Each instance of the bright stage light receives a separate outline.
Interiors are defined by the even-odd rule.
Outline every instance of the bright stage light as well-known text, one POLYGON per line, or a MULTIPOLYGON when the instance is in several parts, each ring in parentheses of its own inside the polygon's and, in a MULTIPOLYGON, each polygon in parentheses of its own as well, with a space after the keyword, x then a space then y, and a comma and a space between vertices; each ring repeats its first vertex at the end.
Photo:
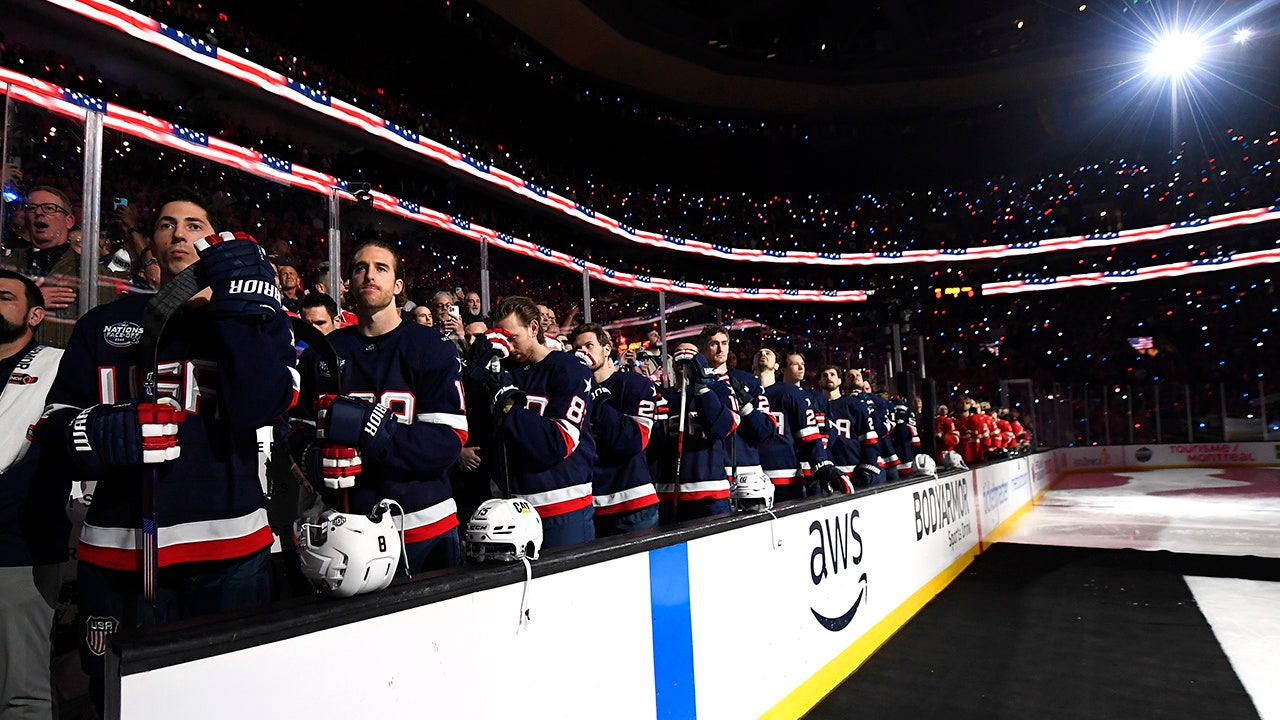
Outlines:
POLYGON ((1238 29, 1233 35, 1233 41, 1238 44, 1243 44, 1248 42, 1252 35, 1252 30, 1246 27, 1238 29))
POLYGON ((1179 77, 1194 70, 1204 53, 1205 47, 1203 40, 1195 35, 1183 32, 1175 32, 1158 39, 1148 57, 1148 69, 1155 74, 1173 77, 1179 77))

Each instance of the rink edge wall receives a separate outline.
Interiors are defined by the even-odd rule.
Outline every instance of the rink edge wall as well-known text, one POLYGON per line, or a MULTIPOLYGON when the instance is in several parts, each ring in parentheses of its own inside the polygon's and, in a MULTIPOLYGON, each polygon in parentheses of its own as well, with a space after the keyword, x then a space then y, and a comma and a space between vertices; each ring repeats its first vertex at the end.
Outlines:
POLYGON ((927 479, 779 508, 774 515, 737 515, 552 553, 535 562, 528 590, 529 622, 517 622, 525 578, 523 566, 471 567, 397 583, 381 593, 344 600, 302 598, 238 616, 191 622, 122 637, 108 649, 108 717, 147 718, 265 717, 297 711, 311 697, 329 712, 359 717, 427 710, 479 718, 554 714, 559 717, 690 718, 799 717, 853 672, 981 552, 1008 532, 1060 475, 1095 470, 1194 466, 1196 457, 1228 458, 1245 465, 1278 465, 1276 443, 1223 443, 1204 447, 1148 446, 1139 459, 1139 446, 1070 448, 1046 452, 927 479), (327 681, 342 689, 323 691, 327 681))

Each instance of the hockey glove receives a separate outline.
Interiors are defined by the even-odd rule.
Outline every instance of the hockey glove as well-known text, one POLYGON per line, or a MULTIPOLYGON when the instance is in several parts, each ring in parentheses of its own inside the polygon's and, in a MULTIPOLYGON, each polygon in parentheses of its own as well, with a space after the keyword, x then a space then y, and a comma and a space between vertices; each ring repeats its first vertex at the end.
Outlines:
POLYGON ((129 403, 109 405, 105 404, 95 405, 80 412, 68 427, 68 445, 75 462, 92 475, 98 475, 116 468, 164 462, 179 457, 180 449, 177 443, 178 424, 185 420, 185 412, 177 408, 177 403, 169 397, 157 403, 129 403))
POLYGON ((590 394, 592 401, 592 418, 595 419, 601 408, 612 403, 613 397, 611 391, 605 386, 594 383, 593 384, 590 394))
POLYGON ((745 416, 754 411, 754 402, 758 399, 745 384, 729 374, 727 381, 731 388, 738 405, 740 415, 745 416))
POLYGON ((303 457, 303 470, 311 487, 322 487, 332 489, 343 489, 353 487, 362 467, 359 451, 355 448, 326 442, 315 442, 307 447, 303 457))
POLYGON ((363 455, 379 460, 384 459, 399 425, 394 415, 387 406, 372 403, 360 398, 327 394, 322 396, 314 403, 317 414, 317 437, 333 444, 359 449, 363 455))
POLYGON ((473 364, 482 369, 493 369, 497 362, 510 356, 511 352, 510 337, 506 330, 496 328, 474 336, 468 349, 466 359, 469 364, 473 364))
POLYGON ((696 388, 703 387, 709 378, 714 378, 715 374, 710 368, 704 356, 697 351, 689 348, 683 348, 675 351, 672 356, 673 366, 683 373, 687 381, 696 388))
POLYGON ((860 464, 855 468, 852 480, 854 487, 867 487, 876 484, 880 481, 880 477, 881 473, 879 468, 873 465, 867 464, 860 464))
POLYGON ((496 384, 493 390, 491 405, 491 412, 500 419, 505 416, 508 400, 512 403, 511 407, 524 407, 528 398, 525 392, 513 384, 496 384))
POLYGON ((594 358, 587 352, 581 349, 574 351, 574 357, 580 362, 589 370, 594 370, 594 358))
POLYGON ((270 318, 281 311, 281 293, 276 284, 276 274, 263 249, 248 234, 223 232, 219 235, 211 235, 195 244, 212 293, 208 309, 211 314, 220 317, 247 317, 270 318))
POLYGON ((847 476, 842 473, 829 461, 821 461, 815 467, 813 473, 813 479, 827 494, 848 494, 853 492, 853 485, 847 476))

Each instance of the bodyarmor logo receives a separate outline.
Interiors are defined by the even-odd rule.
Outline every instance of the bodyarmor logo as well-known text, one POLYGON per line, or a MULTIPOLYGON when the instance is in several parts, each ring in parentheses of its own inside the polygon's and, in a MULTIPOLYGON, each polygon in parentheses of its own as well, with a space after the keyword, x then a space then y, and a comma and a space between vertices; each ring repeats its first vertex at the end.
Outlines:
POLYGON ((85 641, 88 648, 94 655, 99 656, 103 655, 105 651, 108 637, 116 632, 119 626, 119 622, 115 617, 90 616, 86 621, 86 630, 85 641))
POLYGON ((234 280, 230 283, 228 292, 233 295, 240 294, 254 294, 265 295, 273 298, 278 301, 282 300, 279 289, 275 287, 274 283, 262 280, 234 280))
POLYGON ((140 343, 144 329, 136 323, 126 321, 107 326, 103 330, 103 339, 109 345, 119 348, 131 347, 140 343))
MULTIPOLYGON (((836 579, 843 570, 849 578, 851 560, 855 573, 863 557, 862 537, 853 526, 853 520, 861 515, 856 508, 847 513, 821 521, 815 520, 809 527, 810 536, 816 535, 817 544, 811 553, 809 570, 813 584, 817 586, 829 578, 836 579)), ((850 624, 864 600, 868 599, 868 575, 863 571, 854 583, 857 593, 848 609, 834 616, 829 616, 811 607, 811 613, 821 626, 832 632, 839 632, 850 624)))

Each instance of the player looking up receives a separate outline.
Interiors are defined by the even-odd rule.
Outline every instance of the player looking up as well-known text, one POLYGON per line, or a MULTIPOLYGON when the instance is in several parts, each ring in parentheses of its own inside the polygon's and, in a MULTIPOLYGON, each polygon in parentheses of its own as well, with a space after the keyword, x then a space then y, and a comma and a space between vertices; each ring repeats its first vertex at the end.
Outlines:
POLYGON ((304 430, 309 426, 318 441, 308 445, 299 441, 294 447, 306 447, 302 465, 327 506, 355 514, 369 514, 382 499, 396 500, 404 511, 405 552, 411 574, 462 564, 456 507, 447 472, 458 458, 468 433, 459 363, 454 346, 435 329, 403 320, 394 300, 403 290, 404 267, 394 247, 385 240, 368 240, 356 248, 351 261, 351 283, 357 325, 338 329, 327 336, 342 365, 331 369, 311 347, 298 359, 303 391, 298 414, 304 430), (360 459, 344 468, 325 467, 322 459, 360 459), (334 375, 340 374, 342 395, 338 395, 334 375), (357 467, 355 475, 338 472, 357 467))

